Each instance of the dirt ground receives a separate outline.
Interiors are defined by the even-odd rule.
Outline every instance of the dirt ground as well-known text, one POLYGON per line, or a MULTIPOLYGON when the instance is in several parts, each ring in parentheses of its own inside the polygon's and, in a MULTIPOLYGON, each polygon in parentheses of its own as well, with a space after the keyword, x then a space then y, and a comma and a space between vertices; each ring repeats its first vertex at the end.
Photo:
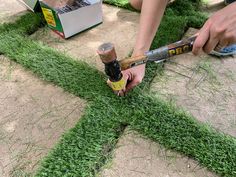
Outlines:
MULTIPOLYGON (((218 58, 203 54, 200 56, 195 56, 190 53, 184 55, 178 56, 165 64, 165 71, 163 76, 157 76, 152 84, 151 89, 154 95, 161 97, 169 101, 175 102, 178 106, 183 108, 199 120, 205 122, 219 130, 236 137, 236 65, 236 57, 218 58)), ((195 32, 195 29, 190 29, 187 35, 189 36, 195 32)))
POLYGON ((17 19, 18 17, 26 12, 26 8, 22 5, 16 0, 0 0, 0 24, 6 22, 11 22, 17 19))
MULTIPOLYGON (((46 82, 42 81, 30 72, 25 70, 20 66, 9 60, 3 56, 0 56, 0 155, 0 177, 14 177, 31 176, 35 172, 39 165, 40 160, 53 148, 60 138, 62 134, 66 132, 76 124, 81 116, 86 105, 85 101, 79 98, 65 92, 60 88, 46 82)), ((20 4, 17 0, 10 0, 6 1, 0 0, 0 23, 12 22, 22 15, 26 13, 26 8, 20 4)))
POLYGON ((2 177, 23 176, 27 174, 30 174, 36 170, 38 166, 38 162, 47 154, 50 149, 54 147, 63 133, 74 127, 83 113, 85 102, 79 98, 65 92, 61 89, 46 82, 41 81, 28 71, 26 71, 16 64, 1 56, 0 57, 0 136, 0 176, 2 177))
POLYGON ((201 167, 197 162, 185 156, 175 152, 167 150, 163 147, 158 144, 146 139, 135 132, 133 132, 128 129, 126 129, 125 133, 119 141, 117 148, 114 155, 115 157, 111 163, 107 165, 100 175, 100 177, 216 177, 216 175, 210 172, 205 168, 201 167))
MULTIPOLYGON (((78 122, 86 104, 84 100, 67 93, 60 88, 40 80, 30 72, 23 69, 18 65, 1 56, 0 61, 0 162, 0 176, 6 177, 15 176, 22 176, 33 173, 38 168, 38 163, 56 143, 62 134, 78 122)), ((173 62, 165 63, 165 72, 163 76, 157 76, 152 85, 152 95, 174 102, 179 106, 190 112, 199 120, 205 122, 226 133, 236 136, 236 98, 236 78, 235 74, 236 62, 235 58, 218 59, 205 55, 194 57, 191 53, 174 58, 173 62)), ((134 132, 126 131, 120 140, 114 153, 114 159, 105 167, 99 176, 106 177, 175 177, 212 177, 216 175, 199 166, 197 162, 177 153, 169 151, 157 144, 148 140, 134 132)), ((124 58, 132 51, 138 26, 139 14, 104 4, 104 23, 90 30, 75 36, 67 40, 62 39, 46 27, 33 34, 31 38, 42 42, 76 59, 84 61, 103 71, 103 66, 96 54, 96 49, 102 42, 114 42, 119 58, 124 58)), ((0 23, 14 20, 17 16, 25 13, 25 8, 17 3, 16 0, 0 1, 0 23)), ((220 7, 216 5, 207 8, 211 13, 220 7)))
POLYGON ((103 23, 95 28, 93 28, 90 30, 79 34, 73 37, 66 40, 63 39, 46 27, 38 31, 30 37, 33 39, 41 41, 50 46, 74 58, 75 59, 84 61, 94 66, 101 71, 104 71, 104 66, 97 55, 96 51, 99 45, 105 42, 111 42, 115 45, 118 58, 124 58, 128 56, 131 52, 133 48, 135 41, 135 37, 137 33, 138 24, 139 18, 139 14, 137 13, 107 5, 103 5, 103 12, 104 14, 103 19, 103 23))

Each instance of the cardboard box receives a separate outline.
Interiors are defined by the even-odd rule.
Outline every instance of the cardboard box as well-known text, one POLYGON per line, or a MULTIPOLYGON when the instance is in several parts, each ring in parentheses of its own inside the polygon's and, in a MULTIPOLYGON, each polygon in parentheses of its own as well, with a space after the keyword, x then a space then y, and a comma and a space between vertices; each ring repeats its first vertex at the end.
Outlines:
POLYGON ((61 8, 67 5, 71 5, 77 0, 42 0, 44 3, 51 7, 55 9, 56 8, 61 8))
MULTIPOLYGON (((90 5, 82 7, 79 8, 68 12, 60 13, 58 12, 58 8, 60 8, 66 4, 63 3, 58 1, 58 2, 47 0, 39 0, 45 18, 49 27, 63 38, 68 38, 74 35, 90 28, 99 24, 103 22, 102 15, 102 0, 86 0, 89 1, 90 5)), ((71 1, 72 0, 66 0, 67 3, 71 1)))
POLYGON ((40 7, 39 1, 37 0, 17 0, 22 3, 30 10, 34 12, 37 12, 41 10, 40 7))

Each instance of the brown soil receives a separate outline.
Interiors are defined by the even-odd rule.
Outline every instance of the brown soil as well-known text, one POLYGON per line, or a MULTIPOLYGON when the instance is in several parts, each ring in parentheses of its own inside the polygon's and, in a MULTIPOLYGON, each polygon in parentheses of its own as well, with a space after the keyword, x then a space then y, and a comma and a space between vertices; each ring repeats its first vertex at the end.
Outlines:
POLYGON ((40 80, 28 71, 26 71, 16 64, 1 56, 0 59, 0 155, 0 176, 8 177, 9 176, 22 176, 33 173, 37 169, 39 161, 47 154, 50 149, 54 147, 63 133, 75 126, 82 114, 85 106, 85 101, 81 99, 63 91, 62 89, 40 80))

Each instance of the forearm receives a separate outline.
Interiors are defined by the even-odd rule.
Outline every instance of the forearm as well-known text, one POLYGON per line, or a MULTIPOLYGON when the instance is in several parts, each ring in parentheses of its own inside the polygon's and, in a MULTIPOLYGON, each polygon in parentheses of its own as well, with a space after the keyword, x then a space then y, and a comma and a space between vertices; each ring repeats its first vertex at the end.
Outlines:
POLYGON ((150 47, 157 30, 159 26, 166 7, 168 0, 143 0, 141 11, 140 23, 135 45, 133 55, 138 55, 142 54, 147 51, 148 51, 150 47))

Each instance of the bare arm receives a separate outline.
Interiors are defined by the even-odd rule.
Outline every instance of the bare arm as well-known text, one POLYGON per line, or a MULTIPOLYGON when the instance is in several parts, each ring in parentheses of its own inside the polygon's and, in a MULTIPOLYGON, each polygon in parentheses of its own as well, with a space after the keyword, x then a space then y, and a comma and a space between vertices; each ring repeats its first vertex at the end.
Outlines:
MULTIPOLYGON (((136 0, 131 0, 131 4, 133 4, 132 1, 135 1, 137 5, 138 4, 141 5, 141 12, 140 23, 135 45, 134 50, 132 56, 135 56, 142 55, 147 51, 149 50, 154 37, 156 33, 164 13, 168 0, 142 0, 144 1, 136 0), (137 3, 137 1, 139 1, 139 3, 137 3)), ((136 67, 123 71, 124 76, 129 82, 126 87, 126 89, 122 92, 127 92, 142 82, 142 80, 145 74, 145 65, 141 65, 136 67)))
POLYGON ((143 54, 144 52, 148 51, 150 47, 154 37, 156 33, 160 23, 166 7, 168 0, 143 0, 142 4, 141 11, 140 23, 137 37, 136 39, 136 43, 134 49, 134 53, 133 55, 139 54, 143 54))

